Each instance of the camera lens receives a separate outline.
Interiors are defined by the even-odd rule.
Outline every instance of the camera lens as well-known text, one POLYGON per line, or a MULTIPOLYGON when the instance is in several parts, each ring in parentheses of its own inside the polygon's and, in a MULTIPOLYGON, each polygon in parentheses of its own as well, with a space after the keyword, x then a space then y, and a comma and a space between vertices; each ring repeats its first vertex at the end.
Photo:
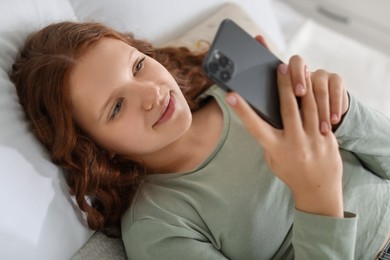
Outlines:
POLYGON ((216 73, 218 71, 219 67, 219 65, 214 61, 213 61, 209 63, 208 67, 211 73, 216 73))
POLYGON ((221 56, 219 60, 219 65, 224 68, 228 65, 230 61, 229 60, 227 57, 223 56, 221 56))
POLYGON ((221 80, 225 82, 229 80, 231 77, 231 75, 228 71, 224 70, 225 71, 221 71, 220 76, 221 80))

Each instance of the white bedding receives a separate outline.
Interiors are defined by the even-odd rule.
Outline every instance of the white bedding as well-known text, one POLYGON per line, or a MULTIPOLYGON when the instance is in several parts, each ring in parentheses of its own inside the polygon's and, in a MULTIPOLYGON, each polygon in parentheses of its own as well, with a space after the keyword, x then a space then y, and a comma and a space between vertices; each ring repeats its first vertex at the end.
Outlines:
POLYGON ((325 26, 307 18, 303 14, 299 13, 286 4, 281 1, 273 0, 276 15, 279 22, 286 41, 286 48, 282 54, 282 59, 287 60, 292 54, 298 54, 304 57, 310 69, 313 70, 321 68, 340 74, 344 80, 350 92, 368 105, 380 111, 390 117, 390 57, 368 45, 365 45, 353 39, 332 30, 325 26))

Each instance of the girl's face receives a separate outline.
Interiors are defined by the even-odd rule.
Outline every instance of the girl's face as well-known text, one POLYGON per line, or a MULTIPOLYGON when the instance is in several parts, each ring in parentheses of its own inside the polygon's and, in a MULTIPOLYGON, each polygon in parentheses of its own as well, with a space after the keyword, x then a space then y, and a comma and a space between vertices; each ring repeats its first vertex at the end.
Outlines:
POLYGON ((112 153, 119 154, 130 159, 141 160, 164 153, 179 140, 190 127, 192 119, 189 107, 179 87, 174 79, 164 66, 125 43, 119 40, 108 38, 104 38, 91 47, 80 59, 70 76, 70 97, 74 118, 81 128, 85 131, 100 145, 112 153))

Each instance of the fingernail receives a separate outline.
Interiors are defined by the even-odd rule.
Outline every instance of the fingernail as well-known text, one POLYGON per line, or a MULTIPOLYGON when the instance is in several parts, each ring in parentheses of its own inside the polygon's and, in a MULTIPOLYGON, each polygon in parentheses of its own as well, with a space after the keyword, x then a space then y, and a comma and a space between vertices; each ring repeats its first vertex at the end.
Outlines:
POLYGON ((288 71, 288 65, 287 65, 283 63, 279 65, 279 72, 284 75, 286 75, 288 71))
POLYGON ((331 120, 333 123, 337 123, 339 119, 338 115, 335 113, 333 115, 332 113, 331 120))
POLYGON ((232 106, 235 106, 236 105, 238 101, 236 96, 232 95, 228 95, 226 98, 227 103, 232 106))
POLYGON ((324 121, 322 123, 321 121, 320 129, 321 133, 325 133, 324 134, 328 132, 330 129, 330 127, 328 123, 324 121))
POLYGON ((298 83, 296 86, 296 94, 297 96, 301 96, 305 94, 305 88, 303 84, 302 83, 298 83))

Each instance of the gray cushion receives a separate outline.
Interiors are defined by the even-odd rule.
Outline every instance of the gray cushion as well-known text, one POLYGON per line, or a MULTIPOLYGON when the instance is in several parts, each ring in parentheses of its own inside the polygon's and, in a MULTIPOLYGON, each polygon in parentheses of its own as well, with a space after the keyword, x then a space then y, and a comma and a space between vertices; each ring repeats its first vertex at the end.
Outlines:
POLYGON ((100 232, 95 232, 87 242, 80 248, 76 254, 71 257, 71 260, 126 260, 127 258, 125 252, 124 246, 121 238, 112 238, 107 236, 100 232))

